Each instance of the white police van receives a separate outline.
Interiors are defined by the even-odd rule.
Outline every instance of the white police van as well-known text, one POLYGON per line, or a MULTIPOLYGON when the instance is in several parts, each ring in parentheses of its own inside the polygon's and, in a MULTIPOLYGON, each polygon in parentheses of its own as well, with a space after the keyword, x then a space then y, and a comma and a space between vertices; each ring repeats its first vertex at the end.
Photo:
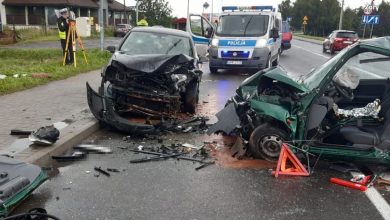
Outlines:
POLYGON ((220 69, 233 69, 237 68, 244 69, 254 69, 258 70, 278 65, 281 48, 281 34, 282 20, 281 13, 275 11, 272 6, 254 6, 248 7, 226 6, 221 8, 223 12, 219 17, 217 28, 214 32, 209 49, 209 65, 211 73, 215 73, 220 69))

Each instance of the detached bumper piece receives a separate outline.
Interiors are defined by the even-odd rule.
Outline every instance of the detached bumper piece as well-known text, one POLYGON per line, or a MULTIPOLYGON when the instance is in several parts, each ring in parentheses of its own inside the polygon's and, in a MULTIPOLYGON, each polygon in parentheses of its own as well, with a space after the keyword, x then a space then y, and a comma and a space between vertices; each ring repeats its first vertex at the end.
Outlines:
POLYGON ((102 97, 92 89, 87 82, 87 94, 88 104, 90 109, 92 113, 98 120, 107 124, 118 130, 122 131, 126 133, 137 133, 152 134, 157 132, 154 126, 152 125, 136 123, 133 123, 126 119, 122 117, 115 111, 114 106, 113 100, 107 97, 102 97))
POLYGON ((27 197, 40 185, 48 178, 47 174, 43 172, 41 168, 35 165, 29 164, 15 160, 11 158, 0 156, 0 217, 5 217, 20 203, 27 197))

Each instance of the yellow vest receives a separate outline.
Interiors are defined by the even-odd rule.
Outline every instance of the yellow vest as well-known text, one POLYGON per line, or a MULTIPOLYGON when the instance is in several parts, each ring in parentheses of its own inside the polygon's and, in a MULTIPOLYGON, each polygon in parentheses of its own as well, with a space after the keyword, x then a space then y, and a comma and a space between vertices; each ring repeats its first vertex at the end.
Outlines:
POLYGON ((142 19, 137 22, 137 26, 148 26, 148 22, 144 19, 142 19))
POLYGON ((63 31, 59 31, 59 37, 60 39, 64 39, 65 41, 66 37, 66 32, 65 31, 61 32, 63 31))

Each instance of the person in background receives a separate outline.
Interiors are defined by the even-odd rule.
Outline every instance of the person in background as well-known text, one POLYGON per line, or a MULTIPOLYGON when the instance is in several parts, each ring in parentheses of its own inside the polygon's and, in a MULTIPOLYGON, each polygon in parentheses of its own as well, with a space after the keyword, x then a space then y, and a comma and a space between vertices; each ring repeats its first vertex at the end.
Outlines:
POLYGON ((141 19, 137 22, 137 26, 146 26, 144 27, 148 26, 148 22, 146 21, 146 17, 143 15, 141 15, 141 19))
MULTIPOLYGON (((63 56, 65 56, 66 43, 68 34, 69 26, 68 20, 69 16, 69 13, 67 8, 66 8, 59 10, 60 15, 58 19, 57 18, 57 23, 61 45, 63 52, 63 56)), ((73 56, 72 40, 70 39, 69 38, 67 56, 65 60, 65 64, 73 64, 74 57, 73 56)))

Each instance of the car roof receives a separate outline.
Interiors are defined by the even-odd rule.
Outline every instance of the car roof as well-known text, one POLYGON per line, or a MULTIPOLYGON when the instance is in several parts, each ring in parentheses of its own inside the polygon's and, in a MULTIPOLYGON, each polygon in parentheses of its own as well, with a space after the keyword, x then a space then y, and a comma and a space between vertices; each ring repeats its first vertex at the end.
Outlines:
POLYGON ((355 31, 345 30, 336 30, 332 32, 343 32, 356 33, 355 31))
POLYGON ((191 38, 190 34, 187 32, 180 30, 167 28, 161 27, 136 27, 132 29, 131 32, 144 32, 157 33, 161 33, 171 35, 179 36, 184 37, 191 38))

